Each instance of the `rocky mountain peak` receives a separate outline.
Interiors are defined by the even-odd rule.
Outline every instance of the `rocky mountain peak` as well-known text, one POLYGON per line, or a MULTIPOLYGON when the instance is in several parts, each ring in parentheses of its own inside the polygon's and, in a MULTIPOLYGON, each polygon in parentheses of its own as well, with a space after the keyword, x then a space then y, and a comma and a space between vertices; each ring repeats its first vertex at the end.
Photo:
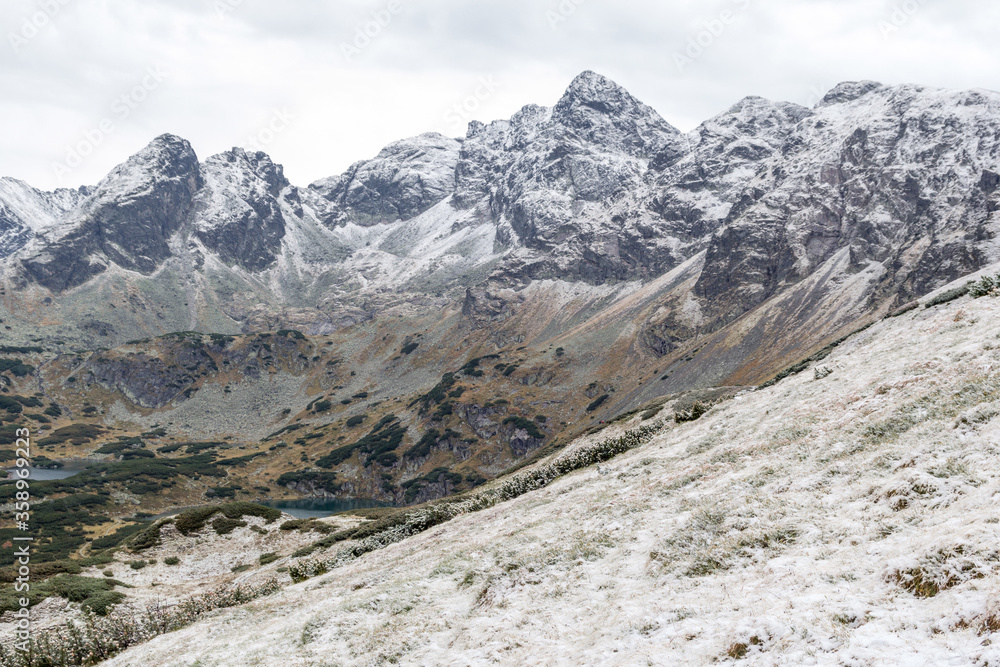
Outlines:
POLYGON ((853 81, 841 82, 829 91, 817 105, 819 107, 850 102, 855 100, 875 90, 884 88, 883 84, 875 81, 867 80, 853 81))
POLYGON ((171 134, 164 134, 155 138, 146 146, 113 169, 97 187, 96 196, 100 196, 101 191, 124 189, 143 182, 165 179, 189 180, 193 185, 199 182, 199 166, 198 159, 191 145, 187 140, 171 134))
POLYGON ((648 157, 657 152, 673 138, 680 135, 679 131, 668 123, 654 110, 638 100, 622 87, 610 79, 591 71, 585 71, 576 77, 552 110, 552 120, 590 142, 608 144, 619 144, 634 156, 648 157))
POLYGON ((111 171, 85 200, 56 226, 46 231, 22 262, 22 266, 36 281, 54 291, 62 291, 83 283, 107 269, 109 261, 124 269, 150 274, 171 255, 168 240, 179 228, 188 213, 193 197, 202 184, 201 171, 196 155, 188 141, 165 133, 111 171))
POLYGON ((352 222, 366 226, 398 220, 408 220, 425 211, 452 193, 455 185, 455 170, 461 146, 461 141, 432 132, 391 143, 381 150, 374 159, 357 162, 341 175, 320 180, 310 185, 310 190, 320 195, 327 202, 322 220, 328 225, 340 225, 352 222))
POLYGON ((266 184, 268 192, 273 196, 277 196, 284 188, 290 185, 283 171, 283 165, 274 162, 268 154, 259 151, 249 152, 239 147, 235 147, 228 151, 208 158, 208 162, 224 163, 254 176, 266 184))

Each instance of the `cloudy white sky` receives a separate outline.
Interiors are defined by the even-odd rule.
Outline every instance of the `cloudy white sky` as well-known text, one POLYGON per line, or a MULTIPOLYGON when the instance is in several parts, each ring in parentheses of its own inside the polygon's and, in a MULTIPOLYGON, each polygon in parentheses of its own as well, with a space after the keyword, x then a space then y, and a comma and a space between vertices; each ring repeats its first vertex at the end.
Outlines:
POLYGON ((5 43, 0 46, 0 116, 3 120, 0 175, 17 177, 46 189, 93 183, 155 136, 168 131, 189 139, 201 158, 237 145, 263 148, 284 165, 290 180, 300 185, 341 171, 355 160, 372 156, 392 140, 431 130, 464 136, 467 120, 506 118, 526 103, 553 104, 575 75, 588 68, 613 78, 685 131, 749 94, 812 104, 837 81, 863 79, 958 88, 1000 89, 1000 51, 994 33, 1000 6, 971 0, 630 0, 293 0, 3 0, 0 11, 5 43))

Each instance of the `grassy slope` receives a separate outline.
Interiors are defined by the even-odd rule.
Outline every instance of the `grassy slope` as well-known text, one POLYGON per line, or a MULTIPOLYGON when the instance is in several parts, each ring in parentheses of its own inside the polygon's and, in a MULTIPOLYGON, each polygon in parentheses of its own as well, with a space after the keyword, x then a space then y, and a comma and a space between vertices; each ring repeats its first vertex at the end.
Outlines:
POLYGON ((409 664, 565 662, 575 664, 698 664, 749 657, 757 664, 930 663, 995 664, 1000 650, 984 640, 1000 618, 1000 519, 994 497, 1000 490, 1000 351, 1000 300, 967 298, 878 323, 818 363, 834 372, 817 380, 814 368, 717 407, 697 421, 674 426, 640 449, 489 510, 462 517, 239 610, 225 613, 127 652, 111 665, 233 664, 315 663, 378 664, 390 659, 409 664), (248 622, 260 629, 250 638, 242 631, 248 622))

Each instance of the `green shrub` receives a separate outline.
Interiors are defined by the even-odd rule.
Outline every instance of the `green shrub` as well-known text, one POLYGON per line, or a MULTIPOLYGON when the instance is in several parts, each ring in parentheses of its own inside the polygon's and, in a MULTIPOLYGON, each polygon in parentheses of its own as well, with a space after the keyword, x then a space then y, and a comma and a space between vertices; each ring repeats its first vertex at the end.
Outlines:
POLYGON ((417 349, 420 343, 415 342, 411 342, 404 345, 401 349, 401 353, 408 355, 417 349))
POLYGON ((642 413, 641 418, 644 421, 655 417, 662 411, 663 407, 662 405, 652 407, 642 413))
POLYGON ((390 414, 382 418, 369 433, 354 443, 340 447, 316 461, 317 466, 324 468, 331 468, 347 460, 357 451, 368 455, 368 463, 373 461, 385 466, 392 465, 398 458, 394 453, 405 435, 406 430, 399 422, 395 415, 390 414))
POLYGON ((19 402, 8 396, 0 395, 0 409, 6 410, 9 414, 17 414, 22 413, 23 407, 19 402))
POLYGON ((332 407, 332 402, 329 400, 322 400, 316 402, 313 407, 313 412, 318 414, 324 412, 329 411, 332 407))
POLYGON ((997 274, 995 277, 985 276, 979 280, 969 285, 969 295, 975 298, 980 298, 987 295, 996 296, 1000 293, 1000 274, 997 274))
POLYGON ((408 449, 403 455, 405 459, 412 459, 421 458, 429 455, 433 446, 437 445, 437 441, 441 434, 435 429, 431 429, 413 446, 408 449))
POLYGON ((908 312, 910 312, 918 308, 920 304, 919 301, 912 301, 888 313, 884 319, 892 318, 900 316, 908 312))
POLYGON ((509 416, 503 420, 503 425, 508 425, 513 424, 516 429, 522 429, 526 431, 531 438, 538 439, 544 439, 545 435, 538 427, 534 421, 518 416, 509 416))
POLYGON ((106 615, 109 608, 123 600, 124 594, 112 590, 117 586, 121 586, 121 582, 111 579, 101 579, 72 575, 60 575, 45 582, 43 586, 46 594, 59 596, 70 601, 79 603, 85 608, 90 609, 100 616, 106 615))
POLYGON ((160 544, 160 530, 165 524, 170 523, 171 519, 164 519, 149 526, 144 530, 135 536, 129 543, 129 548, 136 553, 156 546, 160 544))
POLYGON ((270 552, 259 555, 259 565, 263 566, 276 561, 280 558, 276 552, 270 552))
POLYGON ((345 425, 349 428, 359 425, 367 419, 367 415, 357 415, 351 417, 346 420, 345 425))
POLYGON ((145 568, 147 565, 147 561, 143 560, 133 560, 129 562, 129 566, 134 570, 139 570, 145 568))
POLYGON ((91 550, 98 550, 112 548, 119 545, 135 534, 148 528, 147 524, 143 523, 134 523, 122 527, 118 529, 113 533, 94 539, 91 543, 91 550))
MULTIPOLYGON (((269 580, 261 584, 251 585, 226 586, 186 600, 175 606, 151 607, 146 614, 136 615, 134 610, 110 611, 107 618, 96 615, 68 622, 61 626, 34 631, 28 642, 27 662, 23 653, 0 645, 0 665, 24 667, 66 667, 70 665, 91 664, 109 659, 130 647, 144 642, 151 638, 189 625, 206 613, 217 609, 233 607, 272 593, 280 588, 275 580, 269 580)), ((106 601, 108 593, 99 593, 106 601)), ((109 604, 102 609, 107 614, 109 604)))
POLYGON ((264 518, 266 523, 271 523, 282 516, 280 510, 249 502, 235 502, 223 505, 216 505, 189 510, 180 514, 175 517, 175 525, 182 534, 188 535, 201 529, 214 514, 221 513, 225 518, 238 520, 244 516, 254 516, 264 518))
POLYGON ((950 290, 945 291, 928 300, 925 304, 925 308, 929 308, 938 305, 952 301, 968 294, 970 290, 970 283, 950 290))
POLYGON ((180 559, 175 556, 171 556, 164 559, 164 564, 171 566, 176 565, 180 563, 180 559))
POLYGON ((710 406, 708 406, 700 402, 695 402, 693 405, 686 409, 677 410, 674 415, 674 421, 677 423, 681 423, 693 421, 698 419, 707 412, 710 406))
POLYGON ((69 442, 75 445, 82 445, 87 443, 104 433, 104 429, 95 425, 83 424, 71 424, 71 425, 57 429, 49 436, 38 441, 38 444, 45 446, 62 444, 69 442))
POLYGON ((218 535, 225 535, 230 533, 238 527, 244 527, 248 525, 247 522, 237 519, 233 519, 223 516, 213 519, 212 526, 218 535))
POLYGON ((34 372, 35 368, 30 365, 22 363, 20 359, 0 359, 0 373, 8 371, 16 377, 25 377, 34 372))

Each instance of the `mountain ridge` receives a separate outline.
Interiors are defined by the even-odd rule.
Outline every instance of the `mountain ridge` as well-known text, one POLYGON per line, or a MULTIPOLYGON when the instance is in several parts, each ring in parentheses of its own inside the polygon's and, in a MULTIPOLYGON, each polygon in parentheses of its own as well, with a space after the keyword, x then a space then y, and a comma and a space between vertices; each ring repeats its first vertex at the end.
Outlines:
POLYGON ((1000 95, 986 91, 954 91, 865 81, 840 83, 812 108, 750 96, 683 134, 612 80, 588 70, 575 78, 553 108, 527 105, 507 120, 471 123, 464 139, 428 133, 391 143, 374 157, 302 188, 290 183, 267 154, 234 149, 200 160, 184 139, 164 134, 92 187, 46 194, 7 178, 0 189, 5 260, 0 268, 0 314, 12 340, 50 339, 92 349, 184 329, 227 334, 294 329, 320 336, 374 322, 440 317, 435 326, 455 342, 446 355, 457 362, 472 348, 486 354, 514 345, 563 345, 574 332, 588 331, 588 345, 620 362, 623 376, 662 371, 657 391, 680 391, 719 384, 754 383, 886 311, 999 258, 1000 95))

